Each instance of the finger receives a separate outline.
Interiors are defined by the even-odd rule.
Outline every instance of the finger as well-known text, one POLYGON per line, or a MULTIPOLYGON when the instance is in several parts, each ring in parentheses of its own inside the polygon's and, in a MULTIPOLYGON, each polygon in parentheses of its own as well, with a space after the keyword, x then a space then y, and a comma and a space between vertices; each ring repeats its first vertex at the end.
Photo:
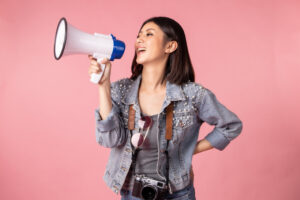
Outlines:
POLYGON ((101 72, 101 70, 96 68, 90 68, 89 71, 89 73, 97 73, 101 72))
POLYGON ((103 70, 98 66, 96 66, 92 65, 91 68, 93 71, 96 71, 99 72, 103 70))
POLYGON ((109 62, 109 59, 107 58, 103 58, 103 60, 99 63, 104 64, 105 64, 109 62))
POLYGON ((88 74, 98 73, 97 70, 93 69, 89 69, 88 72, 88 74))
POLYGON ((100 65, 90 65, 90 68, 95 69, 100 69, 100 65))
POLYGON ((88 58, 93 59, 95 59, 93 56, 89 54, 88 57, 88 58))
POLYGON ((91 60, 96 60, 94 61, 98 60, 91 55, 88 55, 88 58, 91 60))
POLYGON ((91 70, 87 73, 89 74, 93 74, 93 73, 97 74, 101 73, 99 71, 91 70))
POLYGON ((100 66, 98 62, 95 60, 91 60, 91 64, 95 66, 100 66))
POLYGON ((97 66, 92 66, 91 65, 90 70, 92 70, 92 71, 97 73, 101 71, 101 68, 97 66))
POLYGON ((89 75, 93 73, 95 73, 95 71, 91 69, 89 69, 88 72, 89 75))

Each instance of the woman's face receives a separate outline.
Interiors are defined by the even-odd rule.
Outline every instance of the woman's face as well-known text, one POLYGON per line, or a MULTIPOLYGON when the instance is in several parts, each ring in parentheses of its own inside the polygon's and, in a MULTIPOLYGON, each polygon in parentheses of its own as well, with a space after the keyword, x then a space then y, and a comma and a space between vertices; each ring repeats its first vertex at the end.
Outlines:
POLYGON ((165 52, 165 48, 164 33, 160 28, 160 27, 153 22, 148 22, 143 26, 138 35, 137 39, 135 43, 135 49, 137 56, 135 61, 139 64, 145 64, 153 62, 156 62, 164 59, 167 55, 165 52))

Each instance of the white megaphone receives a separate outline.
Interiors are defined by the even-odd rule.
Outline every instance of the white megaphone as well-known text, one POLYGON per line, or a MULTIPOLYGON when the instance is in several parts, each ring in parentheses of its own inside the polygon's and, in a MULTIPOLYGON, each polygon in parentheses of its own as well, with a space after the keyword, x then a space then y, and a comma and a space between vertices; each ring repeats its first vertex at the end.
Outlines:
MULTIPOLYGON (((61 18, 58 24, 55 37, 54 50, 54 55, 57 60, 66 55, 75 54, 90 54, 97 59, 98 64, 105 58, 107 58, 112 61, 116 58, 117 59, 121 58, 125 50, 125 46, 124 42, 116 39, 112 34, 106 35, 95 33, 93 35, 79 30, 73 26, 67 23, 66 18, 61 18)), ((105 64, 101 64, 102 71, 98 74, 94 73, 91 76, 90 81, 96 84, 100 81, 105 68, 105 64)))

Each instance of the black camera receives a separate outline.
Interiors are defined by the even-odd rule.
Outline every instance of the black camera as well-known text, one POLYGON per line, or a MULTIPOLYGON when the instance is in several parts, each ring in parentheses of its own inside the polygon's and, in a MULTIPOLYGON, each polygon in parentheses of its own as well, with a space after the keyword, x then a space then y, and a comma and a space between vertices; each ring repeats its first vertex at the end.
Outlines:
POLYGON ((138 198, 141 198, 145 200, 156 200, 163 199, 166 194, 168 190, 167 191, 166 183, 162 181, 159 181, 149 177, 144 176, 146 175, 141 175, 137 174, 135 176, 134 184, 133 188, 132 195, 138 198))

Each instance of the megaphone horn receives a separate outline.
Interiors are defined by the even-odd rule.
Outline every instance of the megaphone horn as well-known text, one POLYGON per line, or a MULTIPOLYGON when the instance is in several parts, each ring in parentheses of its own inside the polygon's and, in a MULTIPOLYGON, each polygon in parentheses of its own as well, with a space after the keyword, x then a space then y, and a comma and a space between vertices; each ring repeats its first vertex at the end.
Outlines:
MULTIPOLYGON (((111 34, 107 35, 96 33, 93 35, 82 31, 69 24, 65 18, 61 18, 58 24, 55 37, 54 48, 54 56, 56 60, 59 60, 62 56, 74 54, 90 54, 97 59, 98 64, 105 58, 108 58, 111 62, 115 59, 120 59, 125 51, 125 46, 124 42, 116 39, 116 37, 111 34)), ((96 84, 99 82, 103 74, 105 68, 105 64, 101 64, 102 71, 98 74, 92 73, 90 81, 96 84)))

